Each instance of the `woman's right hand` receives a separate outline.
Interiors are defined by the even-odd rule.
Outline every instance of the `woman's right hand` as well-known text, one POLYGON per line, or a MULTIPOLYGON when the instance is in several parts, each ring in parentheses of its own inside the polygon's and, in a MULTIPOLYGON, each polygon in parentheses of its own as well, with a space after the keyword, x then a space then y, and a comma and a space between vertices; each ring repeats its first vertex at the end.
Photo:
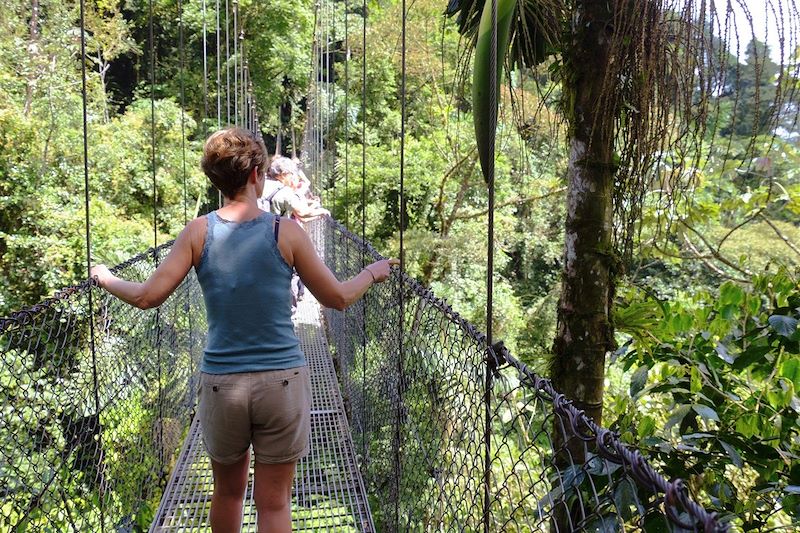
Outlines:
POLYGON ((92 267, 90 271, 91 277, 95 279, 100 287, 103 288, 105 282, 114 277, 106 265, 100 264, 92 267))
POLYGON ((372 274, 375 283, 380 283, 386 280, 391 274, 391 267, 399 265, 400 261, 397 259, 384 259, 373 263, 364 268, 372 274))

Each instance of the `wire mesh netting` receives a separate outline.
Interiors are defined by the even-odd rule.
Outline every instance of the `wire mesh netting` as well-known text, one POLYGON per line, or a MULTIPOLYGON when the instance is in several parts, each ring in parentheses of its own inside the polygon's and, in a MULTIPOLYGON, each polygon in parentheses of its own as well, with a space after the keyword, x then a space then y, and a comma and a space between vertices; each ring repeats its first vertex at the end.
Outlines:
MULTIPOLYGON (((614 434, 597 426, 500 345, 487 349, 483 335, 424 287, 396 272, 389 282, 372 288, 364 299, 345 312, 326 311, 326 320, 359 465, 377 531, 723 531, 728 528, 692 500, 680 479, 668 483, 635 450, 622 444, 614 434)), ((0 421, 0 531, 134 531, 148 528, 191 420, 195 403, 197 361, 204 341, 205 323, 203 303, 195 277, 191 274, 159 309, 143 313, 84 283, 0 322, 0 405, 3 411, 0 421), (91 349, 90 319, 94 320, 95 348, 91 349)), ((340 279, 353 275, 379 254, 332 219, 317 221, 309 228, 325 261, 340 279)), ((154 269, 156 254, 145 253, 117 268, 125 279, 142 280, 154 269)))
MULTIPOLYGON (((395 272, 389 282, 373 287, 363 300, 344 312, 325 311, 353 435, 378 531, 602 531, 724 531, 728 528, 690 498, 682 481, 669 482, 659 475, 637 451, 622 444, 614 434, 595 425, 552 388, 550 382, 534 374, 499 345, 487 350, 485 337, 423 286, 395 272)), ((334 220, 317 221, 312 228, 321 255, 340 279, 352 276, 381 255, 334 220)))
MULTIPOLYGON (((143 312, 105 294, 87 282, 65 290, 39 305, 0 320, 0 495, 0 531, 120 531, 139 530, 148 527, 193 414, 197 361, 204 341, 205 313, 198 285, 192 273, 158 310, 143 312), (90 321, 94 320, 95 346, 92 351, 90 321), (94 312, 88 313, 91 292, 94 312)), ((144 280, 154 268, 157 255, 164 256, 170 245, 133 258, 115 269, 125 279, 144 280)))

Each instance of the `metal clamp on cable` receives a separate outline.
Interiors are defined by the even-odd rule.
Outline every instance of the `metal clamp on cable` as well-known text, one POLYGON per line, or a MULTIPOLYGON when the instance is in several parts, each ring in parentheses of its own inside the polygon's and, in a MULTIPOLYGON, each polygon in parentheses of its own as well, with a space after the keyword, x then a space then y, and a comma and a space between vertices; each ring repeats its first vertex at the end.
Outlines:
POLYGON ((507 364, 507 361, 505 355, 507 353, 507 349, 502 341, 498 341, 487 348, 484 361, 494 373, 501 367, 507 364))

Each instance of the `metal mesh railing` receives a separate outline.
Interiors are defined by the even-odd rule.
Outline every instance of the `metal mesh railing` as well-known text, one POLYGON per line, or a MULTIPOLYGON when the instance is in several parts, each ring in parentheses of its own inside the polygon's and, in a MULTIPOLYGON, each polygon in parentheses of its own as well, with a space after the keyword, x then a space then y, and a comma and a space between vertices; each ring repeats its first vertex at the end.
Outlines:
MULTIPOLYGON (((327 310, 326 317, 357 450, 377 529, 386 532, 423 531, 554 531, 724 531, 728 528, 691 499, 682 481, 668 482, 634 449, 622 444, 613 433, 597 426, 541 378, 499 346, 487 350, 485 337, 433 294, 413 280, 395 273, 387 283, 373 287, 363 300, 344 312, 327 310)), ((327 263, 340 279, 354 275, 367 263, 381 257, 376 251, 338 223, 330 220, 317 222, 310 228, 327 263)))
MULTIPOLYGON (((86 282, 66 290, 36 306, 0 320, 0 513, 0 531, 129 531, 146 529, 156 510, 173 461, 192 418, 195 394, 197 361, 205 339, 205 313, 198 285, 192 273, 157 311, 144 312, 123 303, 86 282), (90 319, 95 323, 95 350, 91 349, 90 319), (90 291, 94 310, 89 313, 90 291)), ((115 268, 124 279, 143 280, 152 272, 157 257, 151 250, 115 268)), ((169 243, 156 250, 160 256, 168 252, 169 243)))
MULTIPOLYGON (((725 531, 727 527, 693 501, 681 481, 668 482, 637 452, 595 424, 500 346, 487 349, 483 335, 424 287, 405 276, 394 274, 391 280, 370 290, 365 298, 345 312, 325 312, 360 467, 367 487, 376 530, 388 532, 411 531, 725 531)), ((196 394, 196 369, 206 330, 203 303, 195 277, 191 274, 159 310, 143 313, 84 283, 32 308, 0 320, 0 531, 128 531, 146 529, 153 517, 173 461, 190 422, 196 394), (96 339, 94 352, 90 348, 90 318, 94 320, 96 339), (89 314, 89 291, 95 302, 89 314)), ((309 227, 327 264, 342 278, 356 274, 364 262, 379 257, 375 250, 329 218, 309 227)), ((154 268, 154 253, 146 253, 117 268, 125 279, 143 280, 154 268)))

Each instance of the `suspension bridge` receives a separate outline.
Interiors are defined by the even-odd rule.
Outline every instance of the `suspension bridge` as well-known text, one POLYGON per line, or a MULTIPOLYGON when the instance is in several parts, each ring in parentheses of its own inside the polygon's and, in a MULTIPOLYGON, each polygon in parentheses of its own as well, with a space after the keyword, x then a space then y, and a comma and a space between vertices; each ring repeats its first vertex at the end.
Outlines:
MULTIPOLYGON (((311 369, 313 386, 311 454, 299 464, 292 497, 294 528, 299 531, 512 531, 726 531, 729 527, 695 501, 682 480, 666 480, 640 452, 594 422, 540 376, 401 270, 345 312, 323 309, 309 296, 300 303, 294 321, 311 369)), ((105 294, 89 280, 0 320, 0 409, 0 531, 207 531, 212 479, 195 418, 199 363, 204 343, 205 313, 197 279, 191 273, 164 304, 152 312, 134 309, 105 294)), ((323 186, 335 167, 333 150, 326 150, 324 108, 331 100, 331 83, 320 72, 330 72, 332 35, 318 29, 303 153, 317 187, 323 186)), ((365 238, 331 218, 317 220, 308 228, 319 254, 339 279, 350 277, 380 255, 365 238)), ((259 130, 246 60, 235 52, 232 114, 223 119, 218 91, 218 121, 259 130)), ((117 266, 113 271, 125 279, 144 281, 171 246, 155 242, 153 248, 117 266)), ((255 511, 248 488, 242 530, 255 531, 255 511)), ((217 85, 221 82, 217 39, 217 85)), ((89 240, 87 164, 87 249, 89 240)))

